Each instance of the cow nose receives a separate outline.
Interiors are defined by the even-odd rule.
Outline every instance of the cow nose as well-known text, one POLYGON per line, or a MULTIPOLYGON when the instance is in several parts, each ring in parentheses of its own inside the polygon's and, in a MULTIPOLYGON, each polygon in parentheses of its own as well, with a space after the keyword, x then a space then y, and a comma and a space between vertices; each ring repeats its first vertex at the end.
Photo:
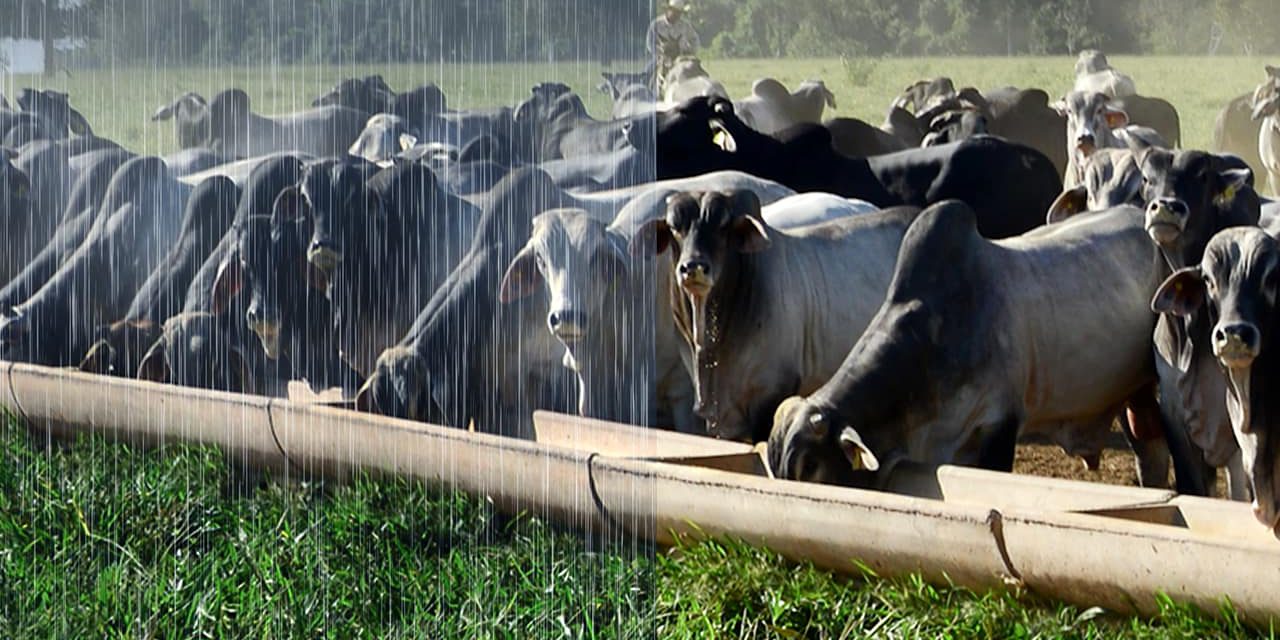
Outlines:
POLYGON ((1077 144, 1082 145, 1086 145, 1091 146, 1095 144, 1095 139, 1094 135, 1090 132, 1082 132, 1077 138, 1077 144))
POLYGON ((1159 198, 1152 201, 1148 206, 1148 213, 1154 216, 1166 212, 1178 218, 1186 218, 1189 214, 1189 208, 1183 201, 1172 198, 1159 198))
POLYGON ((588 318, 585 313, 574 310, 558 310, 548 313, 548 325, 553 334, 563 339, 576 339, 586 332, 588 318))
POLYGON ((1213 347, 1215 354, 1226 366, 1236 368, 1248 366, 1257 357, 1259 350, 1260 335, 1258 329, 1251 323, 1242 322, 1216 326, 1213 335, 1213 347))

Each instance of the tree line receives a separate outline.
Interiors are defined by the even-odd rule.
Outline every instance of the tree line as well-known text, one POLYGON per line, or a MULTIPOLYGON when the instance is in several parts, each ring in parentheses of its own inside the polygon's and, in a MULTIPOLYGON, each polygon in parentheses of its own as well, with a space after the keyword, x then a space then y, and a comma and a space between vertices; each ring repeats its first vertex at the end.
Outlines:
MULTIPOLYGON (((63 64, 88 67, 106 64, 212 65, 235 64, 333 64, 385 62, 633 60, 642 56, 644 32, 655 11, 648 0, 83 0, 10 0, 0 3, 0 37, 74 37, 88 42, 63 64)), ((1072 54, 1090 46, 1117 53, 1258 55, 1280 53, 1280 3, 1275 0, 695 0, 690 17, 711 54, 728 57, 1072 54)))

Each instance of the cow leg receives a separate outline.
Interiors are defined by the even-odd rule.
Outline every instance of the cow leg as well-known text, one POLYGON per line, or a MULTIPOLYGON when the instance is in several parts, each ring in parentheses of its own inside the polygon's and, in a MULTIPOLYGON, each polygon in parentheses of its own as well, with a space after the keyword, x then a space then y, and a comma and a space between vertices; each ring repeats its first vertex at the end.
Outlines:
POLYGON ((1236 449, 1227 464, 1227 476, 1229 491, 1229 499, 1236 501, 1249 502, 1253 499, 1251 486, 1244 469, 1241 452, 1236 449))
POLYGON ((1166 376, 1161 369, 1161 400, 1158 407, 1159 428, 1162 432, 1166 451, 1171 456, 1176 490, 1181 494, 1190 495, 1208 496, 1214 482, 1215 472, 1213 468, 1204 462, 1204 455, 1201 449, 1192 442, 1184 418, 1184 411, 1180 402, 1180 392, 1175 388, 1176 382, 1172 374, 1166 376))
POLYGON ((1155 401, 1154 387, 1148 386, 1135 393, 1126 404, 1124 415, 1126 428, 1122 430, 1129 445, 1136 458, 1135 463, 1139 484, 1144 487, 1167 488, 1171 455, 1170 446, 1166 438, 1162 437, 1165 431, 1159 405, 1155 401))
POLYGON ((1018 420, 1013 418, 1009 418, 999 424, 983 444, 979 456, 979 466, 985 469, 1008 472, 1012 471, 1013 467, 1020 424, 1018 420))

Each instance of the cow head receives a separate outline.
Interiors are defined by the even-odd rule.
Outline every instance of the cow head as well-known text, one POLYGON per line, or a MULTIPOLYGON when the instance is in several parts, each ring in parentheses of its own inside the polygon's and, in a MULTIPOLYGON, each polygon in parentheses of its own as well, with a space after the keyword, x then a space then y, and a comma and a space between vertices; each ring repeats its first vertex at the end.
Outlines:
POLYGON ((1199 151, 1172 151, 1156 148, 1146 148, 1136 155, 1143 179, 1142 198, 1147 204, 1145 226, 1149 235, 1164 254, 1172 269, 1178 269, 1199 259, 1204 246, 1217 230, 1230 226, 1256 224, 1259 212, 1255 197, 1252 207, 1235 207, 1237 192, 1248 188, 1252 180, 1251 171, 1241 162, 1199 151))
POLYGON ((1252 109, 1252 119, 1257 120, 1273 116, 1280 110, 1280 68, 1267 65, 1266 70, 1268 76, 1267 81, 1256 88, 1251 101, 1252 109))
POLYGON ((218 93, 209 101, 208 108, 209 117, 207 146, 214 147, 227 144, 227 137, 241 135, 252 112, 248 94, 240 89, 227 89, 218 93))
POLYGON ((1052 224, 1086 211, 1099 211, 1122 205, 1143 206, 1142 193, 1143 179, 1134 153, 1128 149, 1100 149, 1086 159, 1081 184, 1062 193, 1051 206, 1046 219, 1046 224, 1052 224))
MULTIPOLYGON (((307 275, 311 273, 302 249, 309 226, 306 222, 280 216, 251 216, 235 224, 236 248, 219 267, 214 286, 212 307, 215 314, 220 314, 229 307, 229 301, 247 289, 249 297, 245 318, 246 325, 258 338, 268 358, 274 360, 280 356, 282 339, 290 323, 297 319, 286 317, 285 311, 300 308, 297 298, 306 296, 307 275)), ((286 189, 277 199, 277 212, 293 206, 291 199, 296 197, 296 190, 286 189)))
POLYGON ((99 339, 86 353, 79 363, 79 369, 86 372, 124 377, 133 377, 143 356, 161 335, 161 328, 148 320, 127 320, 117 322, 101 330, 99 339))
POLYGON ((1111 68, 1105 54, 1098 50, 1094 49, 1084 49, 1079 54, 1074 69, 1077 76, 1100 72, 1111 68))
POLYGON ((935 100, 947 98, 956 94, 955 85, 949 77, 938 77, 933 79, 918 81, 906 87, 903 91, 891 104, 891 110, 895 107, 903 109, 911 113, 925 109, 927 104, 935 100))
POLYGON ((22 89, 17 99, 19 106, 25 111, 35 114, 49 122, 51 131, 59 138, 63 138, 71 134, 80 136, 93 135, 92 129, 82 114, 70 106, 68 94, 49 90, 22 89))
POLYGON ((693 192, 674 195, 668 198, 666 218, 646 222, 632 239, 632 252, 636 253, 644 247, 655 246, 660 254, 668 246, 674 246, 678 254, 675 264, 677 281, 684 294, 693 300, 705 300, 736 254, 754 253, 766 249, 771 241, 761 215, 759 199, 754 192, 743 190, 731 193, 713 192, 693 192))
POLYGON ((1280 372, 1274 328, 1280 318, 1277 302, 1280 295, 1280 244, 1256 226, 1225 229, 1211 239, 1199 264, 1176 271, 1158 288, 1151 305, 1154 311, 1190 317, 1203 305, 1209 309, 1213 326, 1211 341, 1213 352, 1228 378, 1227 408, 1254 494, 1253 510, 1260 522, 1280 537, 1280 433, 1272 378, 1280 372))
POLYGON ((313 101, 311 106, 318 107, 331 105, 342 106, 374 114, 392 111, 396 96, 380 75, 371 75, 363 78, 350 78, 342 80, 330 90, 313 101))
POLYGON ((737 284, 750 254, 766 250, 772 241, 761 215, 759 198, 752 192, 743 190, 730 193, 714 192, 681 193, 669 197, 666 217, 643 224, 631 240, 631 253, 638 254, 654 246, 660 254, 670 246, 674 252, 675 289, 672 300, 678 327, 697 358, 695 413, 707 419, 709 428, 717 434, 728 428, 741 427, 739 416, 728 415, 729 406, 722 415, 721 399, 714 391, 718 375, 732 375, 717 370, 717 344, 725 327, 732 318, 722 316, 729 311, 721 307, 721 299, 738 295, 737 284))
POLYGON ((277 206, 275 215, 287 217, 309 218, 313 226, 312 235, 306 253, 308 262, 327 278, 331 280, 345 258, 346 251, 373 250, 372 242, 384 232, 387 221, 380 196, 365 185, 367 174, 364 167, 341 162, 313 164, 307 168, 300 182, 301 187, 291 192, 285 207, 277 206))
POLYGON ((410 348, 399 346, 387 349, 379 357, 374 371, 360 388, 354 406, 359 411, 418 421, 430 421, 437 417, 431 395, 429 371, 423 358, 410 348))
POLYGON ((209 104, 199 93, 188 92, 170 103, 159 108, 151 117, 152 121, 174 120, 179 147, 184 149, 198 147, 205 143, 209 135, 209 104))
POLYGON ((136 373, 138 379, 185 386, 251 394, 257 390, 256 380, 248 353, 238 333, 226 325, 215 315, 204 313, 183 313, 167 320, 159 337, 142 358, 136 373))
MULTIPOLYGON (((665 112, 659 112, 654 119, 656 148, 659 156, 657 164, 662 175, 685 177, 717 170, 743 168, 740 158, 756 156, 760 152, 766 153, 777 149, 756 149, 759 145, 777 144, 776 140, 755 132, 745 125, 735 114, 732 102, 718 96, 690 98, 665 112)), ((647 127, 637 127, 627 135, 629 142, 638 149, 650 148, 643 136, 636 136, 636 132, 647 133, 647 127)))
POLYGON ((627 253, 620 237, 609 232, 603 223, 590 217, 587 212, 575 209, 558 209, 545 212, 534 219, 531 238, 510 264, 500 285, 500 301, 505 304, 525 297, 541 286, 545 286, 549 294, 548 329, 569 348, 588 336, 594 322, 599 322, 609 295, 616 292, 619 281, 627 272, 627 253))
POLYGON ((790 397, 777 407, 774 417, 774 425, 768 440, 769 465, 775 477, 794 480, 851 486, 867 484, 869 474, 879 471, 880 463, 855 429, 842 423, 827 412, 803 397, 790 397))
POLYGON ((1098 148, 1118 148, 1123 146, 1122 142, 1113 134, 1111 130, 1127 125, 1129 121, 1127 113, 1113 103, 1110 97, 1102 93, 1081 91, 1073 91, 1053 106, 1055 110, 1067 119, 1067 144, 1070 154, 1080 163, 1098 148))

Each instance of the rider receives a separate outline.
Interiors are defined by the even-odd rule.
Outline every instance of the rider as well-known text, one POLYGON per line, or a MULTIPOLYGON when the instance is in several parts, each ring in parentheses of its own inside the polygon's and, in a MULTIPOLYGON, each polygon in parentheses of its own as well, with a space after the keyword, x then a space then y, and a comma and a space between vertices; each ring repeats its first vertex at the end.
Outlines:
POLYGON ((656 75, 659 83, 678 57, 695 55, 700 45, 699 38, 690 21, 684 18, 684 14, 690 9, 688 0, 668 0, 664 7, 663 15, 658 17, 650 24, 646 37, 646 50, 649 56, 647 71, 656 75))

